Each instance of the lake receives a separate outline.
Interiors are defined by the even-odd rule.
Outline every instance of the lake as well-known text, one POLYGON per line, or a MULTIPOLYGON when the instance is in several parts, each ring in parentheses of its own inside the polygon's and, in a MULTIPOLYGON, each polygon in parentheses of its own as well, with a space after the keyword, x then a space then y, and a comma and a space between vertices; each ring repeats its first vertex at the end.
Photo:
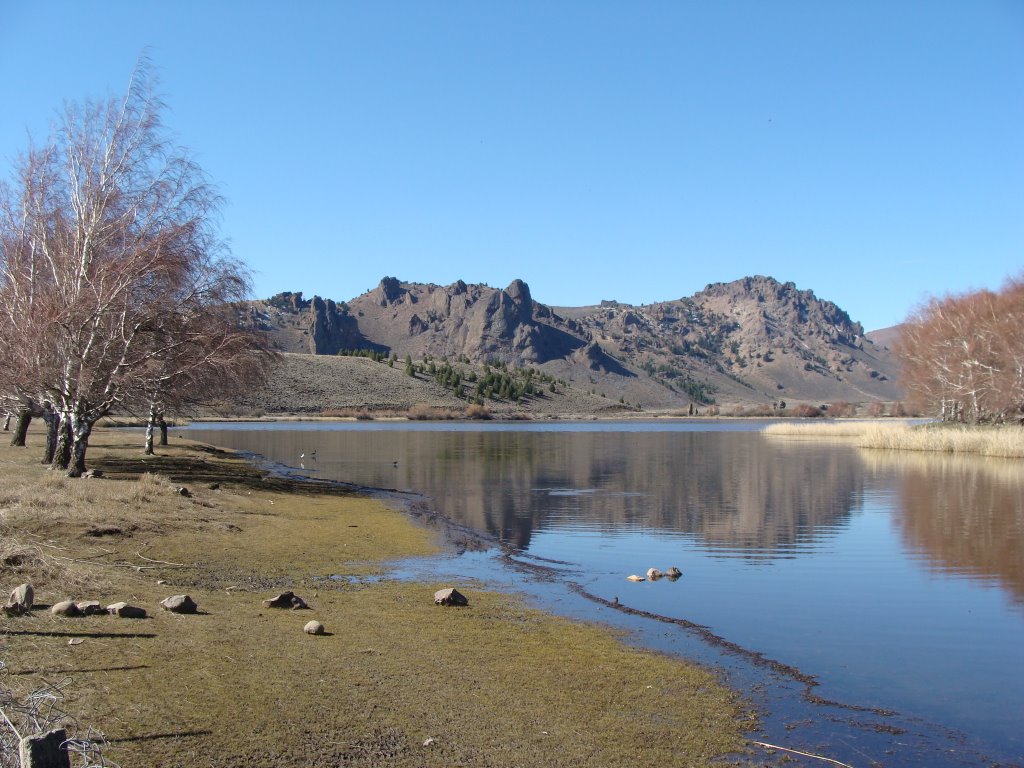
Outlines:
POLYGON ((317 477, 419 494, 439 513, 506 546, 396 565, 398 576, 478 580, 525 593, 545 609, 628 629, 636 642, 716 667, 763 712, 763 730, 751 738, 826 755, 853 765, 1024 765, 1024 463, 1019 461, 861 451, 843 443, 764 437, 757 422, 650 420, 631 422, 416 423, 388 422, 198 424, 177 434, 254 454, 317 477), (625 576, 674 566, 683 571, 681 579, 630 583, 625 576))

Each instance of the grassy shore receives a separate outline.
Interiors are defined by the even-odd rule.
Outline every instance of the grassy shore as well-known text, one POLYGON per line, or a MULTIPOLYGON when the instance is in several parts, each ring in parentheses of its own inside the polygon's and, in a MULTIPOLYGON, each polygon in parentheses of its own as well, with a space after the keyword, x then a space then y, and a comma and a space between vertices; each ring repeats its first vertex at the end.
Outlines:
POLYGON ((1 687, 18 695, 67 678, 62 706, 78 734, 96 728, 110 741, 104 755, 123 766, 568 766, 709 765, 719 755, 742 752, 751 717, 741 701, 705 669, 624 645, 607 629, 572 622, 528 608, 514 597, 457 584, 470 598, 469 609, 433 606, 432 592, 448 584, 397 583, 386 578, 388 560, 437 551, 432 533, 371 498, 266 476, 231 454, 192 445, 175 445, 145 459, 134 434, 98 431, 89 458, 107 474, 101 479, 68 480, 38 465, 39 437, 31 434, 29 449, 0 446, 0 588, 30 580, 42 605, 68 598, 131 602, 149 610, 149 619, 132 621, 110 617, 56 618, 41 605, 29 616, 0 619, 1 687), (288 588, 307 599, 312 611, 263 609, 261 599, 288 588), (199 603, 200 614, 185 617, 160 610, 158 600, 184 591, 199 603), (323 622, 329 634, 315 638, 301 631, 310 618, 323 622))
POLYGON ((912 425, 900 422, 857 421, 852 420, 823 423, 781 422, 769 425, 763 430, 763 434, 774 437, 832 438, 853 441, 857 446, 865 448, 906 451, 926 451, 956 454, 974 454, 991 457, 1010 458, 1024 458, 1024 427, 1017 425, 989 426, 976 426, 941 424, 912 425))

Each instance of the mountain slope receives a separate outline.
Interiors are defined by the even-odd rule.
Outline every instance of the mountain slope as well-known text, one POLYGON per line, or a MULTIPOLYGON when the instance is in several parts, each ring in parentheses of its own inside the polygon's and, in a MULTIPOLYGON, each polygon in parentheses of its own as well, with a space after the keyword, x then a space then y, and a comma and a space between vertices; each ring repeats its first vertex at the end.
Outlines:
POLYGON ((711 285, 693 296, 638 307, 609 300, 596 307, 553 308, 534 300, 526 283, 517 279, 504 289, 458 281, 448 286, 408 283, 386 276, 376 288, 344 303, 287 292, 252 305, 252 312, 283 351, 322 355, 357 349, 420 360, 429 357, 467 363, 491 362, 532 368, 568 381, 577 388, 648 407, 684 407, 690 403, 733 402, 771 403, 780 400, 836 401, 893 400, 902 396, 893 379, 894 363, 888 350, 871 341, 845 311, 807 291, 762 275, 711 285))

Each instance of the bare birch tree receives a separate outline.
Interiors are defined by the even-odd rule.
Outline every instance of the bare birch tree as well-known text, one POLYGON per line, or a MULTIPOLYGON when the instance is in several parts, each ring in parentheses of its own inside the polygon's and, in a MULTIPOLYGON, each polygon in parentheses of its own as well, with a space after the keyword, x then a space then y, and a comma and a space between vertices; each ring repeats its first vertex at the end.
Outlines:
MULTIPOLYGON (((58 131, 43 150, 28 152, 19 165, 15 190, 4 193, 0 296, 5 326, 0 332, 0 387, 7 396, 52 412, 55 423, 55 462, 76 476, 84 472, 89 437, 96 421, 116 407, 155 391, 170 391, 189 372, 209 364, 219 348, 194 344, 195 334, 219 317, 224 303, 240 298, 249 288, 243 265, 230 258, 215 230, 215 220, 221 201, 194 160, 167 139, 161 120, 163 105, 154 90, 154 80, 144 62, 136 69, 124 98, 68 105, 63 112, 58 131)), ((237 328, 230 336, 234 361, 267 353, 258 336, 237 328)))
POLYGON ((895 350, 902 361, 902 378, 917 408, 948 421, 982 422, 1001 421, 1019 416, 1024 408, 1024 281, 1010 280, 999 292, 985 290, 929 301, 907 321, 895 350))

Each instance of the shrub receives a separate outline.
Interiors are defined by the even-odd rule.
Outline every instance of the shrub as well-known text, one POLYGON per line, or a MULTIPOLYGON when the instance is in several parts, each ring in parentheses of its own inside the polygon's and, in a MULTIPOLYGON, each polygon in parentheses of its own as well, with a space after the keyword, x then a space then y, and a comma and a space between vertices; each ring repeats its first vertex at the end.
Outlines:
POLYGON ((795 406, 792 410, 792 415, 799 418, 811 418, 824 416, 821 409, 812 405, 803 403, 795 406))
POLYGON ((837 401, 828 408, 829 415, 838 418, 852 417, 856 415, 856 407, 854 404, 844 401, 837 401))
POLYGON ((487 420, 493 418, 485 406, 481 404, 473 403, 466 408, 465 414, 467 419, 487 420))

